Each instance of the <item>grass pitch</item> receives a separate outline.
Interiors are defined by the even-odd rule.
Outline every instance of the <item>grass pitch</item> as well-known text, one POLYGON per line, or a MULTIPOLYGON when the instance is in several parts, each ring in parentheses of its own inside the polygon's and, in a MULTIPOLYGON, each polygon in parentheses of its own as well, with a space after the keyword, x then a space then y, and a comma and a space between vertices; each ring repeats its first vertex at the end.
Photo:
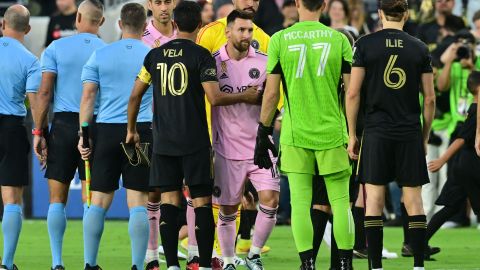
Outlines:
MULTIPOLYGON (((472 228, 467 229, 456 229, 440 230, 431 242, 432 245, 442 247, 442 252, 435 256, 436 262, 426 262, 426 269, 431 270, 436 269, 465 270, 480 269, 480 231, 472 228)), ((46 221, 40 220, 25 220, 15 259, 20 270, 33 270, 50 269, 51 265, 50 249, 46 221)), ((99 254, 99 265, 105 270, 129 270, 131 266, 130 253, 130 245, 126 221, 108 221, 105 226, 99 254)), ((298 270, 299 262, 290 227, 276 227, 268 243, 273 248, 264 258, 266 270, 298 270)), ((81 221, 68 221, 64 244, 64 262, 67 270, 83 270, 83 246, 81 221)), ((385 228, 384 241, 385 246, 391 251, 400 252, 402 237, 402 232, 400 228, 385 228)), ((405 270, 412 269, 413 258, 397 258, 399 259, 384 260, 384 270, 405 270)), ((322 244, 316 269, 328 269, 329 251, 326 245, 322 244)), ((354 260, 354 270, 364 270, 368 269, 366 260, 354 260)), ((161 269, 166 269, 166 265, 161 265, 161 269)), ((239 270, 247 269, 240 266, 239 270)))

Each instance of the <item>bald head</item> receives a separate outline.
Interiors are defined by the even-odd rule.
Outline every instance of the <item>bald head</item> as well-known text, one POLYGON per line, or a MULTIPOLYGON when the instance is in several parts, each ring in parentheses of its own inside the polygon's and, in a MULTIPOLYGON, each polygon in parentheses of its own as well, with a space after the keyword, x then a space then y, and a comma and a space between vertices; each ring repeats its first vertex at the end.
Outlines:
POLYGON ((29 25, 30 13, 27 8, 22 5, 14 5, 9 7, 6 11, 4 15, 4 27, 13 30, 17 32, 23 33, 27 32, 30 28, 29 25))
POLYGON ((103 18, 104 7, 102 3, 98 0, 84 0, 80 5, 78 9, 78 13, 80 13, 82 18, 83 19, 88 21, 93 24, 98 24, 102 22, 103 18))

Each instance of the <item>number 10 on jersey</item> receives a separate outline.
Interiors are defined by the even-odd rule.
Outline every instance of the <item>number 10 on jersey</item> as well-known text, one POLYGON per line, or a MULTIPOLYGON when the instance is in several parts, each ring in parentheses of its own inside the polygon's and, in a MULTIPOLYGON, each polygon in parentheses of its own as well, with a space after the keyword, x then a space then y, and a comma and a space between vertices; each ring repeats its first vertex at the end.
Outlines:
MULTIPOLYGON (((320 57, 319 65, 317 71, 317 76, 324 76, 326 66, 331 47, 331 43, 314 43, 311 45, 311 49, 316 50, 322 50, 320 57)), ((297 44, 288 46, 289 52, 300 52, 296 74, 296 78, 302 78, 305 66, 307 51, 309 49, 306 44, 297 44)))

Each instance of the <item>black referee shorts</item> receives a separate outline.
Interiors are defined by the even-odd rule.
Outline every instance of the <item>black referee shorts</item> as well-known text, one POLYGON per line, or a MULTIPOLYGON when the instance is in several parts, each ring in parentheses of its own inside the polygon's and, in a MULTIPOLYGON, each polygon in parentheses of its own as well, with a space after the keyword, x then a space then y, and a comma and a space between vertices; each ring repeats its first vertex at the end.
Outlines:
POLYGON ((398 183, 399 186, 416 187, 429 183, 424 146, 421 134, 418 134, 415 139, 407 141, 400 141, 384 138, 371 134, 364 134, 359 163, 359 178, 363 183, 367 183, 375 185, 385 185, 394 180, 398 183))
MULTIPOLYGON (((118 189, 120 176, 122 176, 123 188, 139 191, 149 191, 149 172, 150 168, 146 166, 132 166, 129 162, 120 143, 125 141, 127 130, 127 124, 117 124, 97 123, 96 132, 96 136, 94 142, 94 148, 91 186, 91 190, 108 193, 118 189)), ((140 136, 141 142, 149 143, 149 156, 151 156, 152 136, 151 123, 137 123, 137 130, 140 136)))
POLYGON ((29 181, 28 180, 29 166, 28 157, 30 150, 30 144, 27 135, 26 127, 23 124, 24 117, 7 115, 0 115, 0 186, 27 186, 29 181))
POLYGON ((161 192, 181 191, 184 182, 189 188, 191 198, 206 197, 212 195, 213 185, 213 178, 214 174, 213 169, 213 155, 211 147, 207 147, 188 155, 180 156, 170 156, 153 153, 152 156, 150 182, 150 187, 159 187, 161 192))
MULTIPOLYGON (((85 169, 84 162, 81 157, 77 147, 79 139, 78 135, 79 127, 79 114, 71 112, 59 112, 54 114, 52 125, 47 140, 48 151, 47 162, 47 167, 45 175, 45 178, 55 180, 64 183, 69 183, 73 180, 75 173, 78 167, 79 178, 85 181, 85 169)), ((89 130, 90 139, 94 137, 94 124, 89 130)))

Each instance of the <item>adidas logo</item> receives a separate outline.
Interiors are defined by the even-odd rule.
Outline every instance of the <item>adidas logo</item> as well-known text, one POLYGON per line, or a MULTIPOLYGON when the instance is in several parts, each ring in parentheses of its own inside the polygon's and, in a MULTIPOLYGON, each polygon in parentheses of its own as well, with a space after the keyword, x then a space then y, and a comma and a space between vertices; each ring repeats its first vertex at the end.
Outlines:
POLYGON ((201 229, 197 226, 195 226, 195 230, 199 230, 201 229))
POLYGON ((160 223, 160 226, 165 225, 167 225, 167 223, 163 221, 160 223))
POLYGON ((227 74, 225 73, 223 73, 220 77, 220 79, 225 79, 229 78, 227 74))

